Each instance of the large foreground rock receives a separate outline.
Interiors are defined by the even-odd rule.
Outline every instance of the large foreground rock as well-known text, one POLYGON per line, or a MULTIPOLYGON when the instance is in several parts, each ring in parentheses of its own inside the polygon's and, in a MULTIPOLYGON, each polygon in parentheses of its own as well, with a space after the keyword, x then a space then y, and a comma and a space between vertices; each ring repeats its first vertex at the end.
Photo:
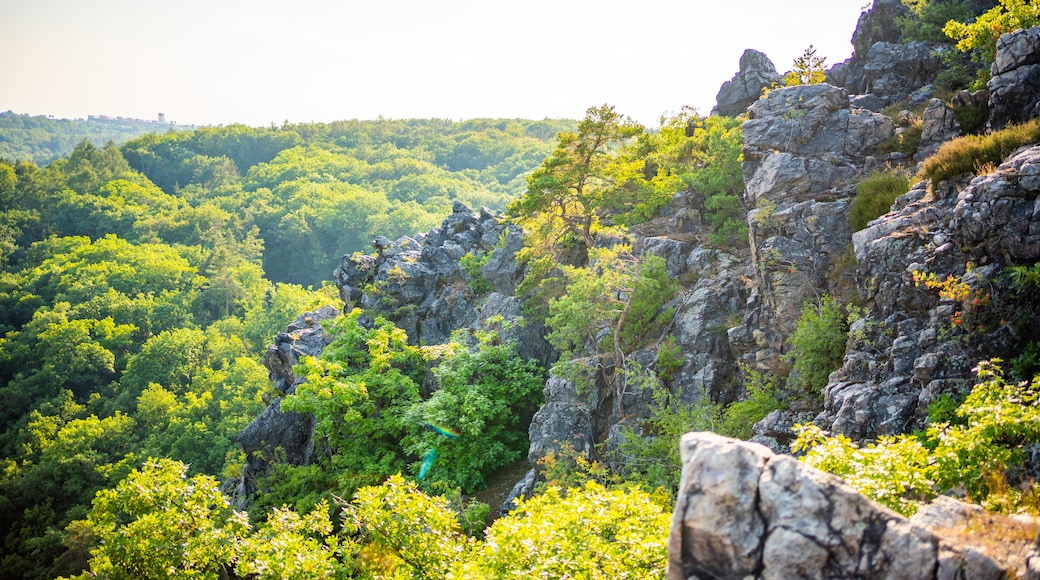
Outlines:
POLYGON ((951 545, 930 530, 868 500, 835 477, 806 466, 790 456, 777 455, 762 446, 707 433, 690 433, 681 438, 682 476, 670 534, 668 580, 731 578, 784 579, 852 578, 869 579, 989 578, 1032 577, 1025 567, 1036 556, 1035 543, 1025 543, 1013 569, 961 541, 951 545))

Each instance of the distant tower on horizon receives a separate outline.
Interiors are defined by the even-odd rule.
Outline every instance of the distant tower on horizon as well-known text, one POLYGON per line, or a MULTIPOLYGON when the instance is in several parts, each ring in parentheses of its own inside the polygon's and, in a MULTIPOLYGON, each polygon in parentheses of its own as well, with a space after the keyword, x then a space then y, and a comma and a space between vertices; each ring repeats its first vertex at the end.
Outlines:
POLYGON ((165 114, 161 112, 159 112, 158 115, 158 122, 161 123, 165 123, 165 114))

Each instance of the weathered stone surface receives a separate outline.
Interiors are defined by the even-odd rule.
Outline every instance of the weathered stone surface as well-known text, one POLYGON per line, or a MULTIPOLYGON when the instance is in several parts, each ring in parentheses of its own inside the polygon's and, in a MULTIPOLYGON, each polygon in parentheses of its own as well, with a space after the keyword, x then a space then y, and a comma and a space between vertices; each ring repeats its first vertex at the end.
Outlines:
POLYGON ((961 128, 955 117, 953 109, 940 99, 931 99, 921 117, 922 126, 921 143, 914 158, 923 160, 931 156, 940 146, 944 142, 960 135, 961 128))
POLYGON ((791 444, 795 438, 794 429, 795 424, 806 424, 812 422, 814 414, 810 412, 799 412, 787 410, 775 410, 753 426, 754 435, 749 441, 766 446, 775 453, 789 453, 791 444))
POLYGON ((276 335, 273 345, 269 347, 264 357, 264 362, 269 371, 269 375, 275 389, 284 393, 292 393, 298 378, 292 369, 299 361, 302 356, 318 356, 332 339, 320 326, 321 321, 339 317, 339 311, 329 305, 316 311, 302 314, 288 326, 286 332, 276 335))
POLYGON ((711 114, 735 117, 744 113, 751 104, 758 100, 764 88, 769 87, 781 80, 773 64, 765 54, 748 48, 740 58, 739 71, 733 78, 722 85, 716 97, 716 104, 711 114))
MULTIPOLYGON (((502 297, 512 295, 524 272, 523 267, 516 262, 515 255, 522 245, 522 236, 519 229, 506 223, 501 216, 486 209, 475 212, 457 200, 451 213, 441 225, 423 236, 407 237, 394 242, 382 240, 375 244, 378 253, 374 256, 357 254, 345 256, 333 275, 341 296, 348 305, 357 305, 380 313, 405 330, 411 342, 433 344, 448 342, 452 332, 461 328, 476 328, 481 326, 481 315, 508 314, 507 321, 515 321, 521 316, 514 304, 501 301, 502 297), (460 266, 459 260, 468 253, 478 255, 487 252, 491 254, 481 273, 499 296, 494 308, 482 307, 485 296, 476 294, 470 287, 471 275, 460 266), (498 248, 499 240, 504 237, 505 244, 498 248)), ((542 334, 537 334, 541 326, 533 323, 523 335, 522 356, 545 362, 554 360, 555 356, 542 334)))
POLYGON ((725 438, 709 433, 688 433, 680 443, 683 464, 680 486, 670 533, 668 571, 668 580, 686 580, 690 578, 725 578, 786 579, 819 578, 910 579, 933 578, 940 569, 966 577, 993 578, 998 576, 972 575, 1002 568, 982 553, 966 555, 962 545, 945 542, 943 538, 860 495, 833 476, 806 466, 789 456, 777 455, 760 445, 725 438))
POLYGON ((1029 560, 1037 556, 1037 543, 1038 523, 1036 519, 1028 516, 1010 517, 986 511, 977 505, 970 504, 941 495, 930 504, 923 507, 909 519, 911 523, 926 528, 949 543, 961 546, 962 552, 941 561, 937 578, 955 578, 954 572, 958 569, 967 571, 966 578, 1030 578, 1029 560))
POLYGON ((261 413, 239 436, 237 440, 247 454, 252 454, 261 450, 263 457, 274 458, 292 465, 304 465, 310 462, 314 452, 313 433, 313 415, 290 412, 281 412, 280 405, 282 399, 278 398, 261 413))
POLYGON ((1009 123, 1019 123, 1040 116, 1040 27, 1024 30, 1020 30, 1002 35, 997 42, 996 58, 991 71, 992 76, 988 84, 990 95, 990 126, 995 129, 1001 129, 1009 123))
MULTIPOLYGON (((1004 273, 1009 266, 1033 264, 1040 256, 1040 212, 1037 201, 1040 191, 1040 147, 1032 145, 1012 155, 991 174, 944 184, 933 194, 927 194, 928 183, 921 183, 896 201, 893 212, 879 218, 853 236, 860 286, 869 314, 855 325, 842 368, 824 389, 824 411, 815 421, 836 433, 859 439, 909 431, 922 426, 928 404, 942 393, 963 394, 973 382, 972 368, 981 360, 993 357, 1009 358, 1020 352, 1029 337, 1001 322, 999 314, 1016 301, 1004 273), (939 281, 952 276, 986 292, 988 305, 980 307, 940 298, 937 291, 914 282, 914 272, 933 273, 939 281), (955 319, 973 321, 970 334, 953 323, 955 319)), ((1025 320, 1040 321, 1036 305, 1028 305, 1022 314, 1025 320)))
POLYGON ((596 439, 594 431, 592 412, 588 405, 581 403, 547 402, 536 412, 529 429, 531 444, 527 459, 534 465, 549 452, 559 452, 564 444, 570 444, 575 452, 591 457, 596 439))
POLYGON ((860 108, 869 110, 875 112, 881 112, 884 108, 884 104, 882 100, 875 95, 869 93, 865 95, 860 95, 850 96, 850 103, 853 108, 860 108))
POLYGON ((895 125, 888 117, 860 109, 852 110, 848 94, 844 89, 824 84, 789 87, 775 90, 751 107, 748 120, 743 126, 745 162, 743 166, 749 205, 755 208, 761 200, 769 199, 775 202, 822 198, 839 190, 848 190, 848 180, 854 172, 853 161, 861 161, 877 152, 878 147, 893 136, 895 125))
POLYGON ((872 46, 878 42, 897 43, 901 40, 901 31, 897 23, 896 19, 907 14, 908 10, 901 0, 875 0, 871 8, 861 14, 851 41, 855 54, 867 54, 872 46))
POLYGON ((741 329, 730 331, 730 343, 736 345, 736 357, 762 371, 780 370, 784 340, 792 332, 804 301, 826 291, 826 276, 831 264, 844 255, 850 238, 847 216, 849 199, 854 193, 855 179, 876 166, 879 147, 893 136, 895 127, 893 120, 865 109, 852 109, 848 93, 841 88, 825 84, 778 88, 748 109, 749 120, 743 125, 745 194, 752 254, 755 270, 755 287, 741 329))
MULTIPOLYGON (((889 40, 875 42, 868 47, 858 46, 852 59, 832 69, 830 77, 854 94, 873 94, 886 105, 905 99, 913 92, 934 82, 942 67, 941 52, 950 48, 937 43, 915 42, 904 44, 889 40)), ((866 38, 860 44, 865 45, 866 38)))
POLYGON ((768 459, 772 454, 766 448, 752 444, 745 444, 709 433, 695 433, 684 436, 680 445, 684 465, 669 539, 669 578, 682 579, 693 577, 737 578, 754 573, 760 568, 763 537, 768 524, 758 508, 757 489, 768 459))

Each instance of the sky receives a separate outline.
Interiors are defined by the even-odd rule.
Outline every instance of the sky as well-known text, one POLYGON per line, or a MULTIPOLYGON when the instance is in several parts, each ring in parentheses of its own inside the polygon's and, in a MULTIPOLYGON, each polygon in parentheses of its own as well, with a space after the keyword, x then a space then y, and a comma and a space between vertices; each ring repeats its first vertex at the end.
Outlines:
POLYGON ((352 119, 582 118, 589 107, 606 104, 648 127, 657 127, 660 117, 691 106, 708 115, 720 86, 737 72, 740 56, 748 47, 764 52, 783 74, 811 43, 830 65, 851 57, 851 38, 865 0, 284 0, 0 0, 0 111, 68 118, 102 115, 154 119, 162 112, 167 121, 197 125, 247 124, 253 126, 352 119))

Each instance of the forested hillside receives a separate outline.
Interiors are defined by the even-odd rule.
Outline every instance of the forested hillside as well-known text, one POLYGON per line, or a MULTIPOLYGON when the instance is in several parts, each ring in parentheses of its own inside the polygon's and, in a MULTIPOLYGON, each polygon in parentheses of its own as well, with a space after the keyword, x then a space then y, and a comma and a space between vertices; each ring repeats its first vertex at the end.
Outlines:
POLYGON ((335 289, 322 288, 342 254, 366 249, 375 235, 421 234, 441 222, 456 200, 503 209, 546 155, 558 130, 574 125, 567 121, 482 120, 459 123, 432 121, 350 121, 259 130, 241 126, 144 135, 123 145, 97 146, 83 139, 69 155, 40 168, 34 163, 0 161, 0 387, 4 400, 0 449, 5 465, 0 485, 4 577, 50 577, 82 568, 87 553, 62 543, 69 523, 85 515, 96 490, 113 486, 149 457, 171 457, 191 466, 189 473, 217 475, 242 467, 236 436, 263 407, 262 396, 271 388, 260 358, 274 337, 299 313, 336 302, 335 289))
POLYGON ((111 142, 121 144, 133 138, 152 132, 164 133, 170 131, 194 129, 194 127, 133 119, 102 117, 91 117, 87 119, 58 119, 48 116, 32 116, 9 111, 0 113, 0 159, 11 161, 29 161, 41 166, 69 154, 76 145, 85 139, 99 147, 111 142))

